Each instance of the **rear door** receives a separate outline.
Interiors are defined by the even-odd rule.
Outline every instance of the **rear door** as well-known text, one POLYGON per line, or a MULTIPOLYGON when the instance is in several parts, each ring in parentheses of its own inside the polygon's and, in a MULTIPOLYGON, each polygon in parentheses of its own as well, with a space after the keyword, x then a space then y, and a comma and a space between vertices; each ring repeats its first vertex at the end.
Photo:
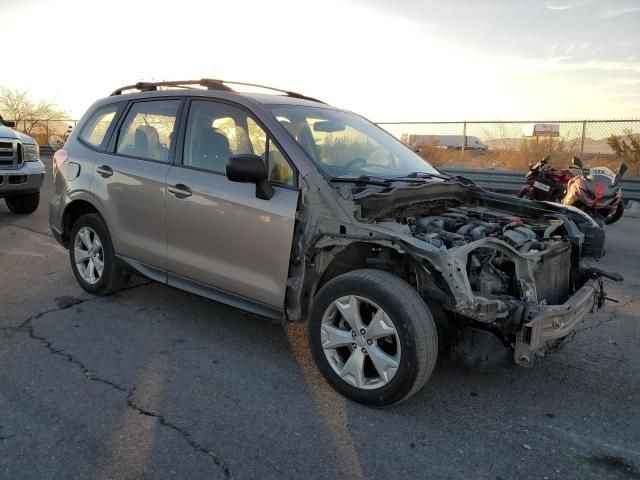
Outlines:
POLYGON ((116 253, 158 270, 166 270, 165 186, 165 182, 174 154, 174 131, 183 101, 178 98, 135 101, 130 104, 118 127, 108 154, 103 156, 96 162, 91 191, 100 197, 107 210, 108 222, 116 253))
POLYGON ((197 290, 200 286, 209 288, 208 296, 267 315, 276 313, 283 307, 298 196, 295 171, 261 124, 247 111, 237 105, 208 100, 191 100, 186 122, 182 160, 170 169, 167 179, 167 266, 169 273, 169 283, 197 290), (256 199, 255 184, 232 182, 225 177, 226 161, 231 154, 250 153, 260 155, 267 163, 275 195, 269 200, 256 199), (212 294, 210 289, 220 292, 219 296, 212 294))

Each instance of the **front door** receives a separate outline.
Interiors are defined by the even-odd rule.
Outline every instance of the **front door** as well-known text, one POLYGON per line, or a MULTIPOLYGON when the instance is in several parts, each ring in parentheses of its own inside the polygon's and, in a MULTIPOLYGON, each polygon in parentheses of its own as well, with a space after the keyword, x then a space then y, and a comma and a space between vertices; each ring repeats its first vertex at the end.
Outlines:
POLYGON ((212 288, 221 293, 220 300, 243 307, 255 302, 277 311, 283 307, 298 198, 294 171, 273 141, 255 119, 246 111, 233 105, 206 100, 193 100, 190 105, 186 127, 182 163, 171 168, 166 179, 167 266, 170 284, 179 285, 187 280, 193 284, 212 288), (256 198, 254 184, 231 182, 225 176, 226 161, 232 154, 249 153, 261 155, 267 162, 275 194, 269 201, 256 198))

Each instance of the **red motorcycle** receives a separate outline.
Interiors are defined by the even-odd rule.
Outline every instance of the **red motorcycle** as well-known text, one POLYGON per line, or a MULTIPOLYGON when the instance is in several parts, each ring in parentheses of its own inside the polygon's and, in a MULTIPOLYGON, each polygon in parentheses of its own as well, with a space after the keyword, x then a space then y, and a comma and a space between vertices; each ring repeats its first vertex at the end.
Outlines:
POLYGON ((542 201, 552 201, 577 207, 588 213, 595 218, 600 218, 607 224, 611 224, 619 220, 624 212, 624 204, 622 200, 622 191, 618 183, 629 167, 623 163, 617 175, 607 167, 585 168, 578 157, 573 157, 573 166, 567 169, 560 170, 549 167, 550 156, 545 156, 542 160, 531 166, 529 171, 526 175, 527 183, 519 193, 519 197, 542 201))

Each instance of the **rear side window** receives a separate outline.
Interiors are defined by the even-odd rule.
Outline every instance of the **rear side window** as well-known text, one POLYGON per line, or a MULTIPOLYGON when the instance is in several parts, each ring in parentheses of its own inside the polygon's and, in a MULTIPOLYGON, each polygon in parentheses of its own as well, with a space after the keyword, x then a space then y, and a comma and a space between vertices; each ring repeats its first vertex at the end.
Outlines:
POLYGON ((154 100, 134 103, 128 113, 120 129, 116 151, 118 153, 144 159, 166 162, 169 160, 169 152, 174 141, 174 133, 177 115, 181 102, 180 100, 154 100))
POLYGON ((103 150, 106 148, 106 135, 117 114, 120 104, 111 104, 97 109, 82 129, 80 135, 80 139, 94 147, 103 150))

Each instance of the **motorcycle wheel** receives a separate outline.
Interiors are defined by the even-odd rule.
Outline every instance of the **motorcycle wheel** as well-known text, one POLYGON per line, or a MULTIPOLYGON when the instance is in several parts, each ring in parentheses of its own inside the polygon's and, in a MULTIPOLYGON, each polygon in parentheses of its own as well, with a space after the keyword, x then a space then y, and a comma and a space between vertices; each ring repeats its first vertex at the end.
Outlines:
POLYGON ((522 190, 524 191, 519 192, 518 196, 519 198, 523 198, 531 200, 534 200, 533 192, 531 191, 527 191, 529 192, 522 190))
POLYGON ((618 203, 618 205, 615 212, 609 216, 605 218, 605 223, 608 225, 612 224, 616 222, 623 216, 624 212, 624 204, 622 200, 618 203))

